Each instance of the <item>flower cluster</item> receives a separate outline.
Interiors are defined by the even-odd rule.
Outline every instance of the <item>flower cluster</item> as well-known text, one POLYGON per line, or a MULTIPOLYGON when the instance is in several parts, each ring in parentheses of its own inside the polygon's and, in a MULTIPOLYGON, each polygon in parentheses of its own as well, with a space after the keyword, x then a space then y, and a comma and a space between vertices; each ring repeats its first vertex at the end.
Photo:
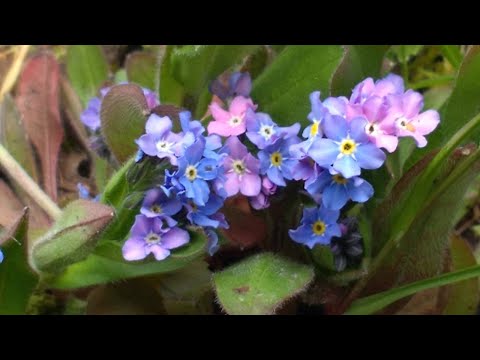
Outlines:
MULTIPOLYGON (((311 111, 308 118, 311 123, 303 132, 304 141, 290 146, 290 154, 299 161, 298 166, 294 172, 294 180, 305 180, 304 188, 318 204, 319 208, 305 210, 300 227, 295 230, 290 230, 290 235, 293 240, 306 245, 311 248, 316 244, 330 244, 332 237, 341 237, 337 223, 339 212, 349 200, 362 203, 372 197, 374 189, 368 182, 360 177, 362 170, 371 170, 381 168, 387 156, 382 149, 392 152, 396 150, 400 137, 412 136, 419 147, 424 147, 426 143, 425 136, 434 130, 439 122, 439 114, 433 110, 420 112, 423 106, 423 95, 411 90, 404 91, 403 78, 392 74, 376 82, 369 77, 354 88, 350 99, 343 97, 330 97, 321 102, 320 92, 316 91, 310 95, 311 111)), ((347 263, 339 259, 337 269, 343 269, 347 263)), ((338 253, 340 248, 338 244, 331 248, 338 253)))
MULTIPOLYGON (((216 80, 210 85, 210 91, 215 95, 208 109, 212 119, 205 128, 201 122, 193 119, 189 111, 179 113, 181 131, 174 133, 172 120, 152 113, 145 124, 145 133, 136 140, 139 150, 136 161, 151 157, 163 159, 163 164, 168 164, 163 183, 146 192, 140 212, 123 247, 124 258, 128 260, 140 260, 152 253, 157 260, 162 260, 169 256, 171 250, 187 244, 191 237, 185 229, 189 226, 202 227, 208 239, 208 250, 211 255, 219 248, 217 229, 229 227, 221 211, 226 198, 239 195, 247 196, 252 207, 258 210, 267 208, 278 190, 293 181, 300 181, 317 206, 304 209, 299 228, 289 230, 290 237, 296 242, 312 248, 317 244, 331 246, 337 269, 342 270, 362 253, 361 237, 349 220, 339 221, 341 210, 349 201, 364 203, 373 196, 374 190, 371 184, 361 177, 362 170, 380 169, 386 158, 386 153, 395 151, 401 137, 413 137, 420 148, 426 145, 425 136, 434 130, 439 122, 438 112, 431 110, 421 112, 423 101, 422 95, 411 90, 405 91, 402 78, 392 74, 378 81, 368 78, 354 88, 350 97, 330 97, 321 101, 319 90, 310 94, 311 110, 307 117, 310 123, 299 136, 301 128, 299 123, 284 127, 276 123, 269 114, 263 112, 250 96, 251 80, 249 74, 237 72, 231 75, 227 83, 216 80)), ((82 117, 83 122, 93 130, 98 129, 94 114, 98 117, 99 99, 93 99, 82 117)), ((152 107, 158 105, 157 98, 146 90, 145 95, 152 107)))

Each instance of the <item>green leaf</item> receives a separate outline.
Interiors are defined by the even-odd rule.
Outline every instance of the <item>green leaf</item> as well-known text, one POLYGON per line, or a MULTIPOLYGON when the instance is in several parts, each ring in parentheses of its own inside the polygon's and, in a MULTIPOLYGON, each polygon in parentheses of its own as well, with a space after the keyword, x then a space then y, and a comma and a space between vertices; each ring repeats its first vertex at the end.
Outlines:
POLYGON ((330 82, 333 75, 344 55, 344 51, 341 46, 326 45, 320 46, 304 45, 286 46, 272 63, 254 82, 252 96, 256 103, 261 104, 262 111, 270 114, 275 121, 282 125, 290 125, 297 121, 306 124, 308 114, 310 110, 309 94, 316 90, 320 90, 323 98, 328 96, 330 88, 330 82))
POLYGON ((295 263, 270 253, 264 253, 249 258, 222 271, 214 274, 213 279, 218 298, 222 306, 227 313, 233 315, 256 314, 273 314, 277 308, 287 300, 306 289, 315 276, 312 268, 306 265, 295 263))
POLYGON ((106 142, 116 159, 121 163, 125 161, 136 153, 138 148, 135 142, 145 131, 145 123, 150 112, 144 95, 142 89, 137 85, 131 84, 113 86, 102 101, 101 114, 101 130, 106 142))
POLYGON ((57 272, 63 270, 66 266, 84 259, 91 253, 97 242, 99 232, 104 229, 114 216, 113 209, 105 205, 85 200, 77 200, 70 203, 63 211, 61 216, 47 233, 33 243, 29 255, 30 265, 38 272, 57 272))
MULTIPOLYGON (((441 117, 439 126, 432 134, 428 135, 428 144, 425 148, 416 150, 409 160, 410 163, 414 163, 426 153, 442 146, 463 126, 468 122, 468 120, 480 112, 480 103, 478 100, 480 97, 480 87, 477 80, 480 76, 480 46, 472 46, 464 58, 457 75, 453 90, 449 98, 442 107, 440 113, 441 117)), ((479 138, 480 132, 478 130, 470 132, 465 140, 470 139, 475 141, 479 138)))
POLYGON ((0 315, 15 314, 25 314, 26 307, 31 293, 37 281, 35 276, 28 266, 26 256, 26 252, 28 220, 28 212, 26 208, 10 228, 0 232, 0 242, 4 256, 4 260, 0 265, 0 315))
POLYGON ((70 266, 62 273, 52 279, 51 286, 55 288, 64 289, 79 288, 94 285, 107 283, 118 280, 132 278, 146 275, 172 272, 185 266, 204 254, 204 248, 206 243, 206 239, 204 235, 199 233, 190 232, 191 239, 189 244, 180 248, 177 250, 173 250, 171 256, 161 261, 156 261, 151 257, 142 261, 136 262, 127 262, 122 258, 121 251, 121 246, 119 243, 111 242, 101 244, 92 255, 83 261, 70 266))
POLYGON ((352 90, 356 84, 368 77, 372 77, 376 80, 380 75, 380 71, 385 54, 389 47, 388 45, 347 45, 346 52, 344 57, 334 74, 331 83, 331 94, 334 96, 349 96, 352 90))
MULTIPOLYGON (((443 313, 447 315, 473 315, 476 313, 480 298, 480 288, 478 279, 470 279, 455 284, 449 287, 448 292, 448 301, 443 313)), ((451 253, 454 270, 460 270, 478 264, 469 245, 463 238, 456 236, 451 236, 451 253)))
POLYGON ((152 53, 144 51, 138 51, 128 55, 125 66, 129 82, 134 83, 151 90, 155 89, 156 62, 156 58, 152 53))
POLYGON ((456 69, 459 69, 460 66, 463 58, 459 45, 441 45, 440 47, 443 54, 448 60, 452 66, 456 69))
POLYGON ((470 267, 435 277, 416 282, 363 298, 354 301, 347 311, 344 313, 347 315, 363 315, 372 314, 401 299, 421 291, 433 288, 447 285, 474 278, 480 276, 480 265, 470 267))
POLYGON ((184 86, 188 93, 196 98, 198 98, 202 91, 207 88, 209 82, 213 80, 223 72, 232 66, 242 61, 244 57, 256 49, 259 45, 185 45, 185 46, 174 48, 171 58, 172 72, 177 81, 184 86))
POLYGON ((159 88, 160 86, 159 96, 162 104, 173 104, 178 106, 182 105, 183 100, 185 92, 185 90, 181 84, 175 79, 173 75, 172 62, 172 58, 174 46, 172 45, 166 45, 165 54, 164 52, 162 63, 161 61, 160 81, 159 88))
POLYGON ((34 180, 38 181, 38 176, 34 158, 33 155, 33 150, 27 138, 25 130, 22 125, 19 114, 14 102, 9 94, 6 94, 0 106, 0 141, 4 146, 12 155, 17 161, 34 180))
POLYGON ((108 64, 100 46, 96 45, 72 45, 68 47, 66 64, 68 75, 72 84, 80 98, 85 108, 90 98, 95 97, 103 83, 108 79, 108 64))
POLYGON ((160 276, 156 289, 162 296, 164 307, 169 315, 211 314, 213 311, 213 294, 211 290, 211 273, 208 269, 208 265, 205 261, 198 259, 182 269, 171 273, 160 276))

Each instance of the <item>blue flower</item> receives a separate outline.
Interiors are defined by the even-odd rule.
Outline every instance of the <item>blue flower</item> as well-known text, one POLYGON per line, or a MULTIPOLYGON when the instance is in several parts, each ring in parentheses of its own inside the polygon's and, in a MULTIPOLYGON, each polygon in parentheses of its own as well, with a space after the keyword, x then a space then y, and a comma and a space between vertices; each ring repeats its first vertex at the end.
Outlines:
POLYGON ((193 199, 196 205, 200 206, 204 206, 208 200, 210 191, 207 181, 215 179, 217 177, 218 163, 215 159, 203 158, 202 157, 205 147, 205 139, 199 138, 194 144, 187 148, 183 157, 179 158, 178 162, 179 166, 178 172, 179 182, 185 187, 185 196, 190 199, 193 199))
POLYGON ((136 154, 135 157, 135 161, 134 159, 135 163, 136 163, 140 162, 144 157, 145 156, 144 152, 140 149, 139 149, 136 154))
POLYGON ((315 140, 307 153, 318 164, 323 167, 328 168, 332 165, 334 170, 340 173, 343 177, 348 178, 360 175, 362 169, 376 169, 382 166, 386 158, 385 153, 369 142, 369 138, 365 132, 365 127, 368 121, 362 117, 357 117, 348 122, 343 118, 339 116, 329 116, 324 119, 324 130, 327 137, 315 140))
POLYGON ((149 218, 153 218, 157 217, 163 220, 165 220, 169 227, 174 227, 177 223, 171 216, 175 215, 181 210, 182 206, 181 202, 175 197, 169 198, 161 188, 155 188, 148 191, 145 196, 140 212, 144 215, 149 218))
POLYGON ((177 196, 182 194, 185 192, 185 188, 180 183, 177 178, 177 175, 178 171, 175 171, 171 172, 167 169, 166 168, 165 173, 164 184, 160 186, 164 192, 168 197, 171 197, 177 195, 177 196))
POLYGON ((314 181, 305 183, 305 188, 314 198, 321 193, 321 201, 326 208, 333 210, 340 210, 347 202, 350 199, 356 202, 364 203, 373 195, 374 190, 370 183, 359 177, 354 177, 347 179, 340 174, 336 173, 332 174, 325 169, 314 181))
POLYGON ((192 115, 190 111, 183 111, 179 113, 179 117, 182 130, 185 135, 188 132, 192 132, 195 137, 195 139, 199 137, 205 130, 200 121, 196 120, 192 120, 192 115))
POLYGON ((90 130, 95 131, 99 129, 101 125, 100 113, 101 105, 101 99, 97 97, 92 97, 89 101, 85 110, 81 113, 80 118, 83 124, 89 128, 90 130))
POLYGON ((229 228, 222 213, 218 213, 219 209, 223 206, 224 200, 220 197, 216 195, 210 195, 209 199, 204 206, 198 206, 194 203, 188 202, 184 204, 188 212, 187 215, 188 220, 194 225, 205 227, 209 227, 216 228, 220 227, 225 228, 229 228))
POLYGON ((218 235, 213 228, 205 228, 205 230, 204 230, 208 240, 206 247, 208 252, 210 256, 213 256, 215 252, 217 252, 219 248, 219 243, 218 245, 219 240, 218 235))
POLYGON ((286 186, 285 179, 290 180, 293 178, 292 169, 299 161, 291 157, 289 150, 291 145, 300 142, 297 136, 286 139, 280 139, 274 144, 267 147, 258 153, 258 157, 260 160, 260 171, 262 175, 266 174, 273 183, 279 186, 286 186))
POLYGON ((79 199, 91 200, 97 202, 100 200, 100 194, 94 197, 90 195, 90 192, 88 188, 81 183, 77 183, 77 186, 79 199))
POLYGON ((4 255, 1 249, 0 250, 0 263, 2 263, 4 259, 4 255))
POLYGON ((289 230, 289 235, 295 242, 306 245, 311 249, 317 244, 324 245, 329 245, 333 236, 341 237, 341 230, 337 222, 339 215, 339 210, 330 210, 321 205, 319 208, 304 208, 303 215, 300 226, 294 230, 289 230))
POLYGON ((279 138, 288 138, 296 135, 300 129, 300 125, 296 123, 289 127, 280 127, 274 122, 268 114, 264 113, 255 113, 252 109, 248 109, 245 116, 247 129, 246 135, 252 143, 254 143, 259 149, 263 149, 268 146, 274 144, 279 138))

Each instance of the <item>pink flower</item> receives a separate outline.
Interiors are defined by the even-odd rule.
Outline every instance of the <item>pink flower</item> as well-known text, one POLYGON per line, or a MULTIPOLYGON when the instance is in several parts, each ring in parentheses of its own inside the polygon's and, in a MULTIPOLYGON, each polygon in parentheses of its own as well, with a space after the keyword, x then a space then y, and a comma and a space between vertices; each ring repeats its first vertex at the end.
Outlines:
POLYGON ((423 98, 421 94, 412 90, 408 90, 402 95, 393 95, 386 97, 390 107, 387 121, 389 122, 393 121, 396 131, 396 135, 399 137, 404 137, 409 136, 414 138, 417 144, 417 146, 421 148, 426 146, 427 141, 424 135, 431 133, 437 126, 440 122, 439 113, 434 110, 430 110, 420 113, 423 106, 423 98))
POLYGON ((224 184, 224 188, 228 197, 235 195, 239 192, 246 196, 257 196, 261 190, 261 178, 259 174, 260 168, 260 161, 249 153, 245 145, 243 145, 237 137, 230 137, 226 142, 226 148, 228 149, 229 155, 224 161, 225 174, 226 180, 224 184))
POLYGON ((217 134, 225 137, 232 136, 237 136, 244 133, 246 130, 246 126, 245 115, 248 108, 256 110, 256 105, 254 105, 251 99, 241 96, 237 96, 232 100, 228 111, 222 109, 218 103, 214 102, 209 106, 210 111, 214 119, 208 125, 208 134, 217 134))

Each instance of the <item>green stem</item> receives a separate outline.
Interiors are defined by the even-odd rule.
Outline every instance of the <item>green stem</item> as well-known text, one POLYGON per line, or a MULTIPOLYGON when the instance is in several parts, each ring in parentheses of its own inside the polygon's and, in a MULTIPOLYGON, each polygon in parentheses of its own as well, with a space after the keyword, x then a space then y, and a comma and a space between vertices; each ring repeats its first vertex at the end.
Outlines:
POLYGON ((25 192, 29 196, 54 220, 58 219, 63 211, 42 191, 42 190, 32 179, 4 147, 0 143, 0 165, 6 172, 11 180, 18 184, 25 192))
POLYGON ((421 291, 447 285, 480 276, 480 265, 476 265, 471 267, 445 274, 432 278, 423 280, 409 284, 370 296, 354 301, 348 310, 344 314, 351 315, 363 315, 375 313, 394 302, 405 297, 409 296, 421 291))

